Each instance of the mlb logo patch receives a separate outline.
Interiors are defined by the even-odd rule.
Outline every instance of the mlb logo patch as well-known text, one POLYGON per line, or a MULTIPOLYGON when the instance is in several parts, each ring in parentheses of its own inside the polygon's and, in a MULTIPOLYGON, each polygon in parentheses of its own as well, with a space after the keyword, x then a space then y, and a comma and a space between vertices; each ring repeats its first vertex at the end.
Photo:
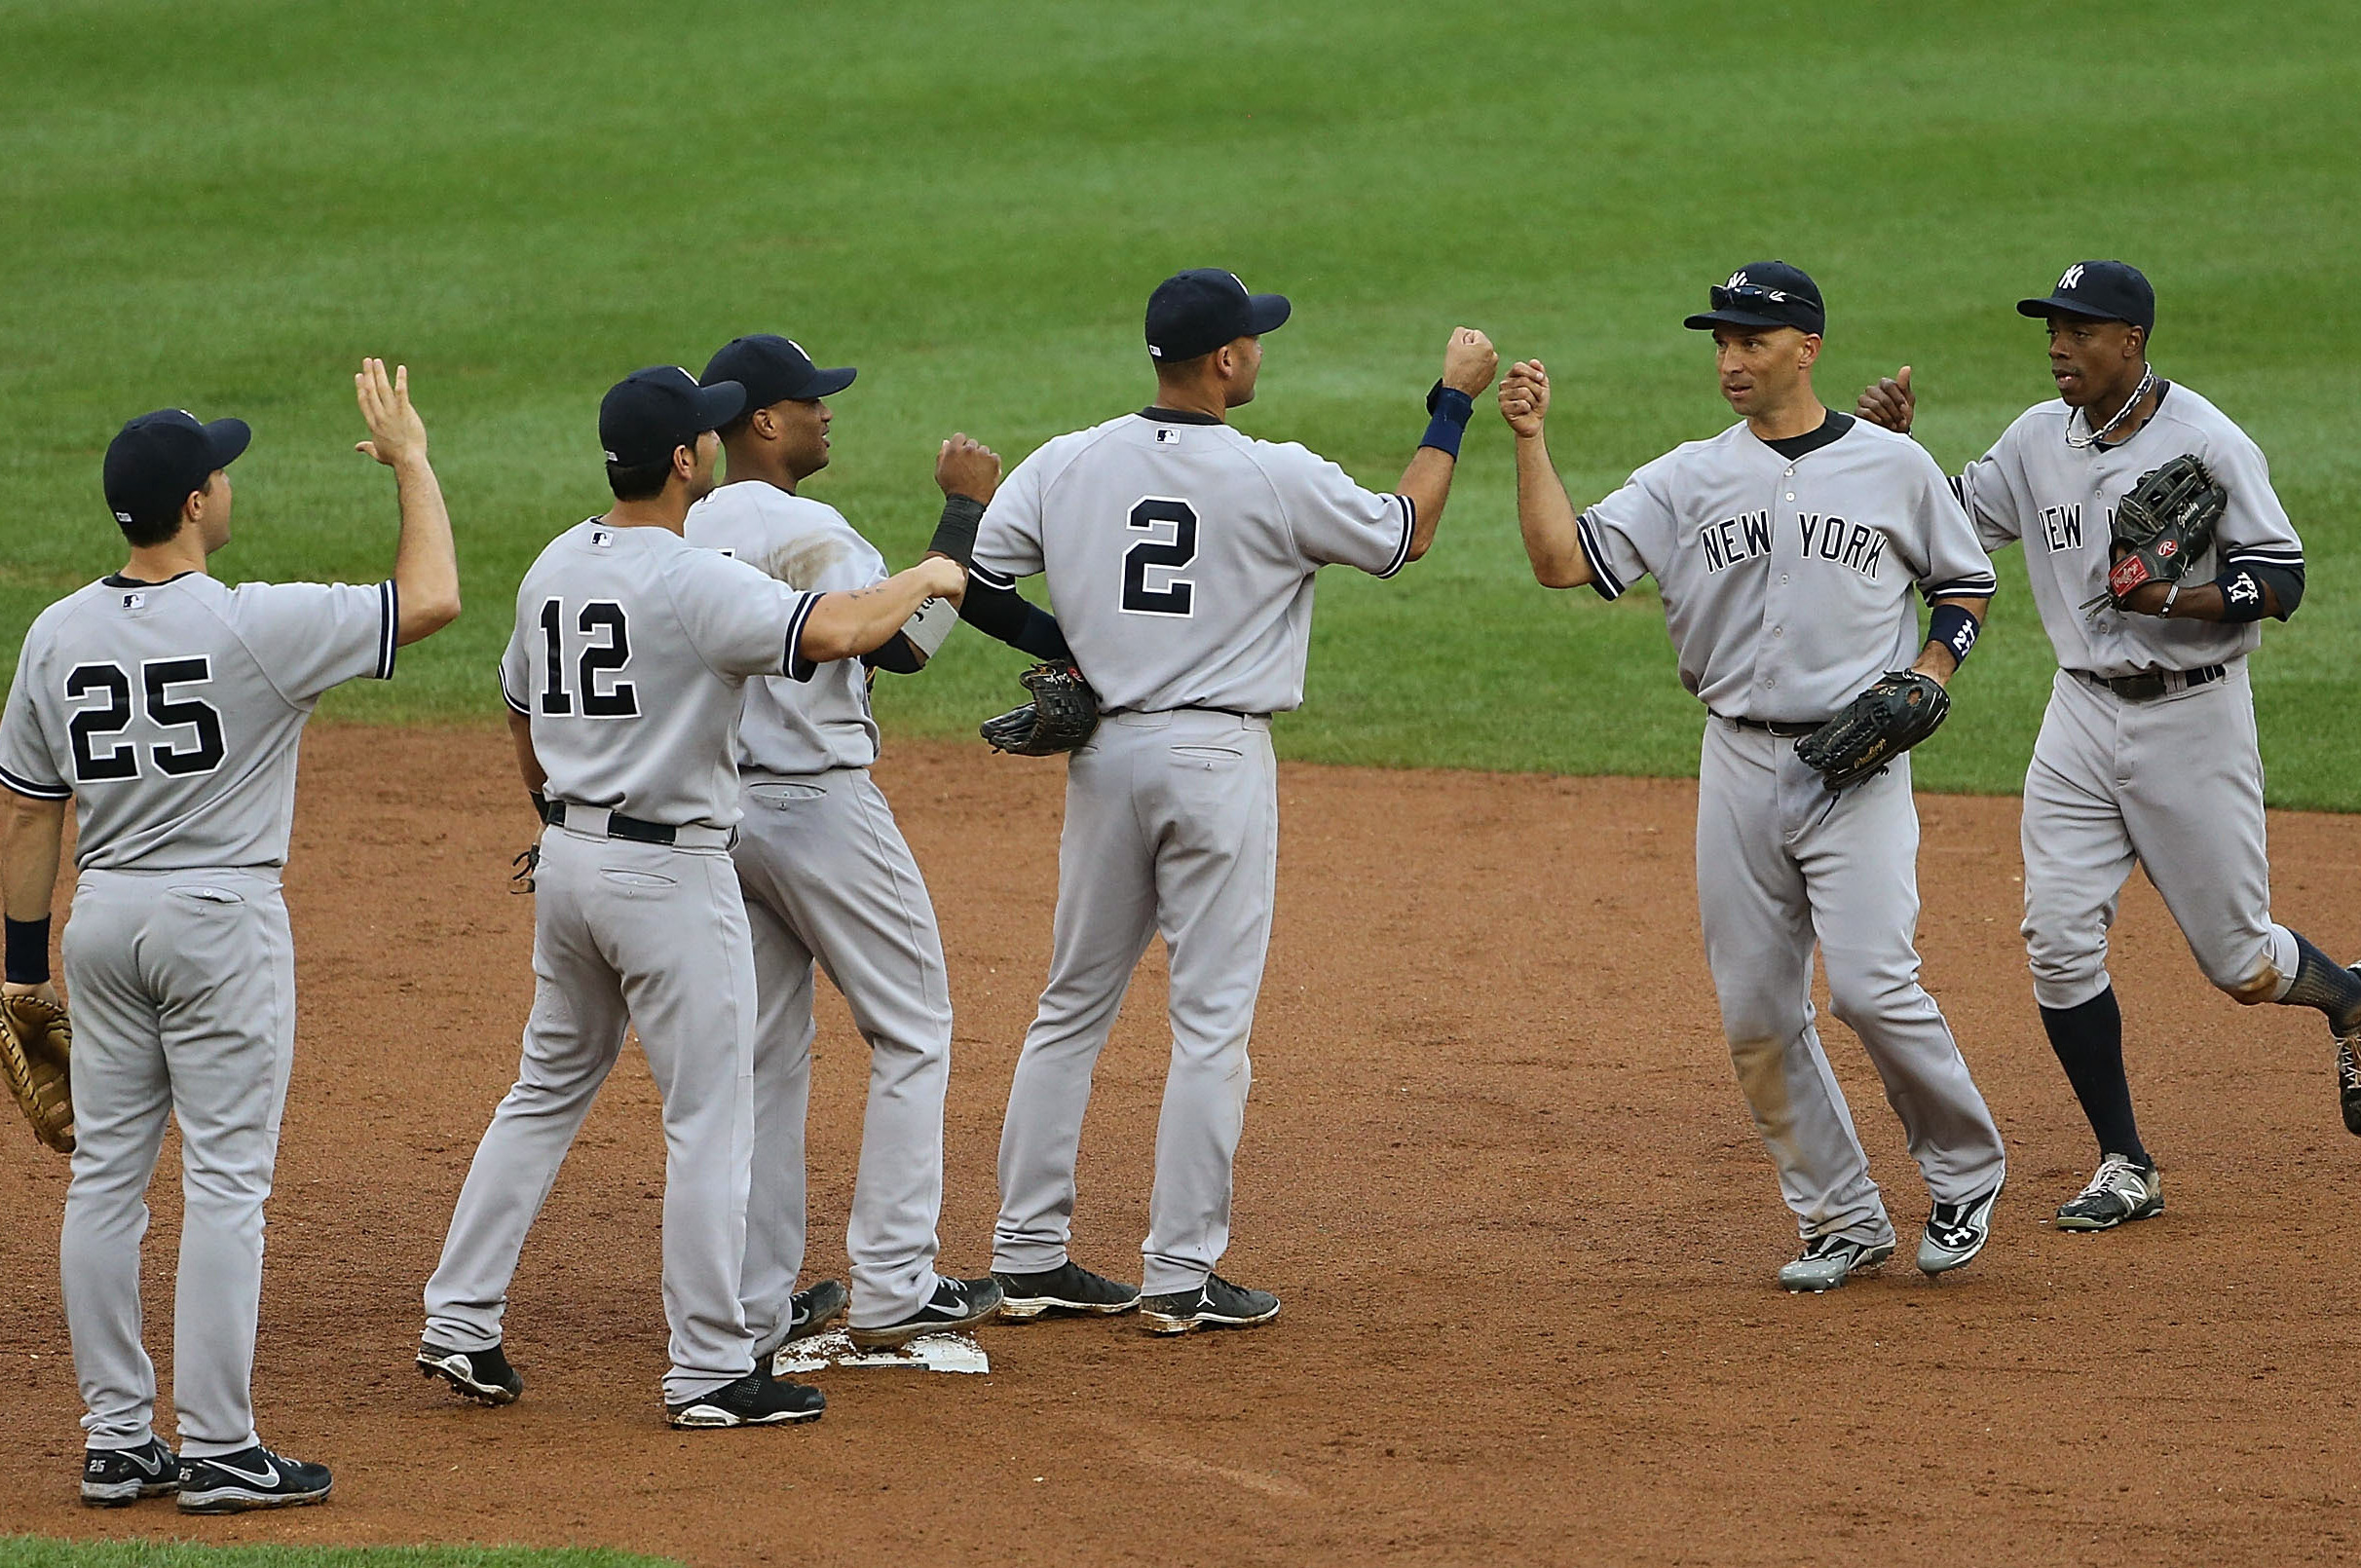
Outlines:
POLYGON ((611 547, 615 536, 611 532, 602 529, 593 531, 591 539, 594 547, 604 548, 611 547))
POLYGON ((1158 445, 1179 445, 1180 441, 1180 432, 1175 429, 1160 427, 1155 429, 1154 438, 1158 445))
POLYGON ((144 605, 145 597, 143 593, 133 592, 124 594, 122 598, 122 608, 129 610, 138 609, 144 605))

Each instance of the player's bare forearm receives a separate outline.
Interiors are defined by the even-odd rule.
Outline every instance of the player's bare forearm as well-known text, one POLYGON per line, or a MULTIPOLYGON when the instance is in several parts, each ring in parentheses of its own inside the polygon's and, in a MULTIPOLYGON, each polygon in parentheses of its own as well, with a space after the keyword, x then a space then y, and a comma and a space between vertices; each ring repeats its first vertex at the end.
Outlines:
POLYGON ((1543 435, 1537 433, 1516 438, 1518 526, 1535 579, 1547 587, 1567 588, 1587 585, 1593 579, 1591 566, 1581 544, 1575 511, 1552 461, 1543 435))
POLYGON ((408 646, 455 621, 461 610, 460 588, 451 525, 439 484, 423 452, 415 459, 395 466, 401 526, 394 575, 397 606, 396 645, 408 646))
MULTIPOLYGON (((2184 583, 2177 597, 2171 595, 2169 583, 2149 583, 2138 589, 2124 602, 2124 610, 2134 614, 2162 616, 2165 605, 2170 604, 2169 618, 2177 620, 2222 621, 2229 607, 2223 589, 2217 582, 2184 583)), ((2259 581, 2265 616, 2282 618, 2280 599, 2274 587, 2267 581, 2259 581)))
POLYGON ((966 587, 965 570, 948 557, 930 555, 916 565, 869 588, 822 594, 806 618, 798 646, 803 657, 816 663, 856 656, 877 649, 898 633, 928 598, 940 597, 958 604, 966 587))
POLYGON ((1404 472, 1396 491, 1410 502, 1415 515, 1406 558, 1412 562, 1421 558, 1433 544, 1456 468, 1456 458, 1435 447, 1421 445, 1404 472))
MULTIPOLYGON (((1960 667, 1960 657, 1944 642, 1930 640, 1910 668, 1914 671, 1928 676, 1945 686, 1960 667)), ((1954 607, 1964 612, 1981 626, 1990 603, 1990 597, 1945 596, 1934 601, 1935 607, 1954 607)))
POLYGON ((0 840, 0 905, 9 920, 33 921, 49 918, 61 860, 61 840, 67 802, 41 800, 6 791, 5 838, 0 840))
POLYGON ((515 749, 520 774, 529 794, 539 797, 544 793, 547 779, 545 770, 539 762, 532 738, 530 719, 511 710, 508 714, 508 725, 515 749))

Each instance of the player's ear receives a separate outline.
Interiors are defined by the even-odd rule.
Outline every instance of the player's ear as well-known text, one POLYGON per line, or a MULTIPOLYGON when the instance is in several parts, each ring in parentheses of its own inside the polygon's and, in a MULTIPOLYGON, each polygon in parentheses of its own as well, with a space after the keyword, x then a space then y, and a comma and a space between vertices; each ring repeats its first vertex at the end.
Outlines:
POLYGON ((1816 361, 1823 341, 1819 334, 1812 333, 1804 333, 1801 338, 1798 362, 1799 368, 1808 370, 1816 361))

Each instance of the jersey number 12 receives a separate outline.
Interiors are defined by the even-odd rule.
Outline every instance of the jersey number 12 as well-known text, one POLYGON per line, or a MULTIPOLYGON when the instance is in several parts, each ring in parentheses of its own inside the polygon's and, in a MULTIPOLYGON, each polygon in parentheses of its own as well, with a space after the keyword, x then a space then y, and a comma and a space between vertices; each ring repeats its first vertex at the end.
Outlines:
MULTIPOLYGON (((575 664, 576 689, 580 693, 581 712, 587 717, 636 717, 639 713, 634 683, 617 680, 602 691, 600 678, 623 670, 631 659, 627 621, 621 606, 612 601, 592 601, 582 606, 574 621, 585 639, 575 664)), ((543 602, 539 618, 545 640, 545 685, 540 695, 541 711, 546 715, 570 715, 576 712, 576 695, 567 689, 563 635, 565 616, 562 601, 552 598, 543 602)))
POLYGON ((1188 503, 1178 499, 1151 497, 1141 500, 1129 513, 1127 528, 1152 536, 1132 544, 1124 551, 1121 605, 1125 612, 1185 618, 1193 614, 1194 582, 1176 574, 1192 564, 1198 549, 1198 517, 1188 503), (1150 587, 1148 578, 1150 571, 1162 574, 1162 587, 1150 587), (1169 528, 1169 537, 1152 537, 1169 528))

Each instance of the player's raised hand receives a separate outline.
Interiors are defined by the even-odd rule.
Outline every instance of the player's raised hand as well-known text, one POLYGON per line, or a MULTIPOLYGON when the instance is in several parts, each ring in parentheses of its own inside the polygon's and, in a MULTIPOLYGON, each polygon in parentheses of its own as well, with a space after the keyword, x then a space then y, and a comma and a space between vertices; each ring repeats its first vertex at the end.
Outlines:
POLYGON ((1473 397, 1479 395, 1491 385, 1498 366, 1498 355, 1487 336, 1480 330, 1461 327, 1453 330, 1447 343, 1442 379, 1444 384, 1473 397))
POLYGON ((409 397, 406 366, 397 366, 390 380, 382 359, 366 357, 355 378, 358 405, 372 438, 356 443, 355 450, 392 467, 408 462, 423 461, 427 454, 427 432, 409 397))
POLYGON ((1521 438, 1533 438, 1542 435, 1550 399, 1550 383, 1543 363, 1537 359, 1516 362, 1502 382, 1498 397, 1502 414, 1516 435, 1521 438))
POLYGON ((937 484, 946 496, 963 496, 981 503, 990 504, 1002 472, 1000 459, 993 451, 962 433, 956 433, 939 448, 935 476, 937 484))
POLYGON ((1855 417, 1897 432, 1908 433, 1914 420, 1915 398, 1910 387, 1912 368, 1906 364, 1900 367, 1896 376, 1883 378, 1865 389, 1856 402, 1855 417))
POLYGON ((910 570, 930 575, 925 579, 930 596, 946 600, 956 606, 961 602, 968 581, 967 569, 958 562, 942 555, 929 555, 910 570))

